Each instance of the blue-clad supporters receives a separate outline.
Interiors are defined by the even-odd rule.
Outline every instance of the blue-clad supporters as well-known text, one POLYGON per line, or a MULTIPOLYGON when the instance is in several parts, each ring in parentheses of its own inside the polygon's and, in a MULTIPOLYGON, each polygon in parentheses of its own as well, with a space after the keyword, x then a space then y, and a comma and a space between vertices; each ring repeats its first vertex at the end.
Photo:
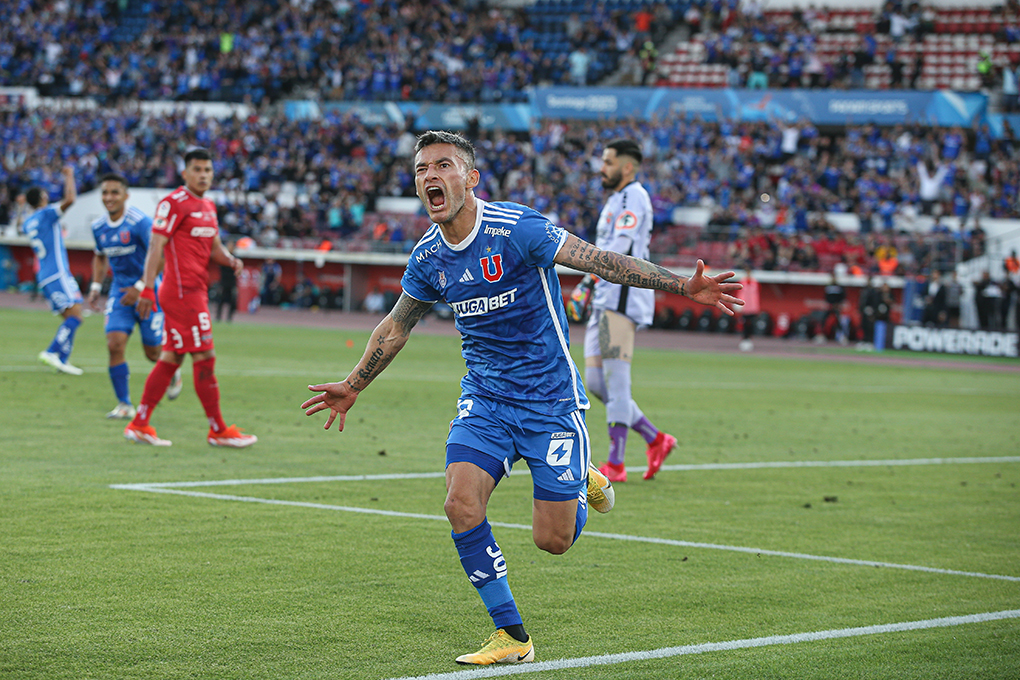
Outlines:
MULTIPOLYGON (((127 3, 121 12, 112 8, 115 3, 69 0, 55 4, 34 0, 13 0, 0 9, 0 60, 0 85, 37 86, 45 96, 90 96, 109 104, 122 100, 175 100, 248 101, 256 105, 277 101, 299 89, 314 88, 330 99, 526 102, 527 87, 538 81, 536 63, 541 54, 566 55, 568 46, 562 30, 547 32, 523 11, 495 6, 479 12, 471 0, 437 3, 339 2, 337 11, 325 12, 321 3, 214 0, 209 13, 194 12, 186 0, 151 3, 127 3), (449 36, 469 36, 463 41, 449 36)), ((606 17, 588 16, 579 38, 602 54, 597 64, 602 73, 610 69, 619 45, 629 46, 634 35, 606 17)), ((544 71, 550 82, 564 82, 567 73, 552 67, 544 71)))
MULTIPOLYGON (((716 214, 712 224, 730 227, 729 237, 760 219, 762 193, 771 195, 768 228, 807 236, 821 214, 857 212, 876 230, 907 224, 923 211, 915 165, 921 160, 940 159, 950 170, 936 192, 938 210, 949 215, 956 194, 968 200, 968 219, 1020 217, 1015 188, 1020 182, 1020 145, 1009 127, 995 140, 979 129, 958 131, 915 124, 883 128, 873 125, 849 126, 837 133, 820 131, 807 122, 779 125, 779 121, 713 121, 669 115, 657 120, 543 121, 528 134, 476 128, 469 135, 479 148, 480 186, 475 190, 482 199, 495 196, 526 204, 574 229, 577 236, 594 239, 587 226, 595 223, 602 190, 595 169, 599 148, 616 136, 638 139, 647 158, 643 179, 652 203, 657 234, 678 224, 678 208, 706 208, 716 214), (954 161, 942 158, 947 136, 963 135, 954 161)), ((186 116, 178 112, 148 114, 144 127, 137 107, 127 105, 88 111, 25 109, 0 112, 0 139, 4 148, 0 184, 8 186, 6 213, 17 212, 12 197, 34 184, 59 192, 59 180, 48 168, 60 160, 77 164, 80 187, 91 189, 103 173, 116 170, 134 187, 172 187, 185 140, 202 141, 217 150, 216 170, 223 183, 221 224, 231 235, 251 237, 264 247, 316 247, 325 237, 346 250, 407 251, 427 228, 402 217, 404 242, 373 240, 373 228, 387 216, 372 218, 377 197, 413 196, 413 178, 406 168, 413 140, 410 122, 375 124, 324 106, 320 120, 293 120, 267 113, 245 117, 186 116), (55 126, 64 132, 58 139, 46 131, 55 126)), ((656 236, 651 251, 657 256, 676 255, 675 246, 656 236)))
MULTIPOLYGON (((104 311, 106 340, 109 354, 109 376, 118 403, 106 416, 111 419, 129 419, 134 417, 135 411, 130 397, 129 382, 130 371, 125 356, 127 342, 137 323, 145 355, 152 363, 158 360, 163 338, 163 312, 156 310, 145 321, 140 318, 135 306, 144 287, 142 278, 153 220, 137 208, 127 206, 128 184, 124 177, 112 173, 102 176, 100 183, 101 196, 107 215, 96 219, 91 226, 96 245, 92 263, 92 280, 87 300, 92 309, 98 311, 101 290, 108 272, 112 272, 112 281, 104 311)), ((169 399, 175 399, 181 393, 182 381, 179 369, 168 393, 169 399)))
POLYGON ((40 290, 48 301, 53 312, 62 316, 63 320, 49 347, 38 355, 39 361, 63 373, 71 375, 81 375, 83 370, 70 364, 68 360, 72 351, 76 332, 82 321, 82 296, 78 285, 71 273, 60 219, 64 211, 73 204, 77 197, 74 170, 71 166, 64 166, 61 171, 64 182, 62 201, 56 205, 50 205, 48 192, 40 187, 33 187, 26 192, 27 203, 36 211, 22 223, 22 231, 28 237, 38 265, 37 282, 40 290))

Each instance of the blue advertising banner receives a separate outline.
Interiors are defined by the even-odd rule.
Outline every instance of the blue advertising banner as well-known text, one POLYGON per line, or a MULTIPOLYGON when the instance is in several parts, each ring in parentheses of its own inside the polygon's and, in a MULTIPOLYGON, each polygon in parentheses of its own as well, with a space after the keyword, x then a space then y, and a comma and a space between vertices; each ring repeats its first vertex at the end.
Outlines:
POLYGON ((969 125, 986 111, 988 97, 974 93, 852 90, 762 90, 646 88, 591 88, 545 87, 532 91, 532 103, 537 117, 581 119, 637 118, 645 120, 666 115, 698 116, 706 120, 728 119, 753 121, 803 118, 817 125, 839 125, 873 123, 887 125, 918 121, 940 126, 969 125))
POLYGON ((312 101, 286 101, 285 106, 285 114, 290 120, 309 119, 319 119, 332 115, 337 115, 341 116, 349 114, 355 115, 366 124, 375 125, 385 125, 403 122, 403 113, 397 104, 380 102, 324 102, 320 103, 312 101))
POLYGON ((712 121, 722 118, 746 121, 764 121, 804 119, 818 125, 840 126, 873 123, 880 125, 920 122, 941 126, 969 126, 976 120, 983 120, 987 111, 987 96, 978 93, 850 90, 764 90, 645 88, 629 87, 607 88, 543 87, 532 90, 530 104, 438 104, 423 102, 337 102, 289 101, 284 106, 289 119, 318 118, 331 115, 353 113, 369 124, 401 124, 407 116, 413 117, 417 129, 464 130, 476 119, 480 128, 528 132, 534 120, 548 118, 591 120, 626 118, 645 120, 666 116, 698 117, 712 121))
POLYGON ((1020 114, 989 114, 985 116, 984 122, 989 125, 989 129, 993 137, 997 139, 1002 137, 1005 131, 1005 127, 1007 123, 1014 134, 1020 131, 1020 114))
POLYGON ((480 128, 514 131, 528 131, 531 125, 532 107, 528 104, 488 105, 451 105, 414 102, 337 102, 289 101, 285 103, 285 113, 290 120, 317 119, 333 114, 345 115, 349 113, 356 115, 365 123, 373 125, 402 124, 407 115, 414 117, 416 129, 428 129, 462 130, 467 128, 473 119, 477 119, 480 128))
POLYGON ((529 104, 481 105, 464 104, 458 105, 445 105, 413 103, 402 103, 398 105, 403 111, 416 115, 415 126, 419 129, 463 130, 468 127, 472 119, 476 119, 480 128, 524 132, 530 130, 532 118, 532 108, 529 104))

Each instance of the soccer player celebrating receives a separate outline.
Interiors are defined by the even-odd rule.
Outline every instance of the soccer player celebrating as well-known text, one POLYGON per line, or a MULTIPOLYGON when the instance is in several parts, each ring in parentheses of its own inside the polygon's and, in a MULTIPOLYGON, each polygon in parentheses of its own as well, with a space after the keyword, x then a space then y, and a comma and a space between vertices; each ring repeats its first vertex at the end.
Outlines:
MULTIPOLYGON (((629 429, 634 429, 647 443, 646 457, 649 464, 643 479, 652 479, 677 442, 674 436, 658 430, 643 413, 631 395, 631 369, 636 329, 652 324, 655 301, 654 290, 595 279, 588 273, 571 296, 573 302, 579 292, 593 286, 592 313, 587 326, 584 346, 586 387, 605 404, 609 438, 608 462, 598 469, 613 482, 625 482, 627 477, 624 460, 629 429)), ((635 178, 643 155, 637 143, 627 138, 609 142, 603 151, 601 175, 603 188, 612 192, 602 210, 597 227, 596 246, 605 251, 623 253, 644 259, 648 259, 653 219, 652 205, 647 192, 635 178)))
MULTIPOLYGON (((98 311, 100 292, 108 270, 112 270, 113 278, 104 313, 107 344, 109 355, 109 375, 118 404, 106 417, 112 419, 131 419, 136 412, 131 402, 129 388, 129 368, 125 358, 126 345, 135 325, 138 324, 146 357, 153 362, 158 361, 163 329, 163 313, 155 308, 144 323, 135 308, 144 284, 142 276, 153 221, 136 207, 127 208, 128 190, 127 180, 118 174, 106 174, 100 181, 101 199, 109 215, 95 219, 91 226, 96 245, 92 263, 92 279, 87 300, 93 310, 98 311)), ((180 395, 183 382, 178 368, 166 396, 172 400, 180 395)))
POLYGON ((34 211, 22 224, 22 230, 27 235, 38 262, 37 284, 48 301, 54 314, 61 314, 63 321, 49 347, 38 355, 39 361, 69 375, 81 375, 83 370, 67 362, 73 348, 75 334, 82 321, 82 306, 83 298, 77 283, 70 271, 60 218, 76 199, 77 195, 73 167, 65 166, 61 170, 64 181, 64 192, 60 204, 50 206, 48 193, 40 187, 32 187, 26 193, 26 201, 34 211))
POLYGON ((533 209, 513 202, 486 202, 473 195, 480 178, 472 145, 458 134, 430 131, 418 137, 414 162, 416 191, 433 223, 413 250, 402 280, 403 292, 390 312, 377 327, 361 359, 344 381, 308 386, 316 395, 301 405, 309 416, 327 409, 326 430, 336 421, 340 430, 361 392, 387 367, 407 341, 412 329, 436 301, 445 300, 454 310, 468 369, 446 443, 446 511, 462 566, 488 610, 496 629, 479 651, 457 657, 458 663, 483 665, 532 661, 535 653, 508 584, 506 559, 495 541, 486 514, 487 503, 496 485, 517 460, 525 459, 533 479, 533 540, 539 549, 562 555, 577 540, 587 519, 589 504, 600 513, 611 510, 615 495, 609 480, 591 465, 590 445, 583 414, 589 406, 582 380, 570 356, 567 320, 555 267, 558 263, 614 282, 675 292, 731 314, 739 284, 726 282, 733 271, 706 278, 701 261, 692 277, 684 278, 648 262, 614 252, 603 251, 557 227, 533 209))
POLYGON ((242 433, 235 425, 226 426, 221 414, 219 388, 214 372, 215 356, 208 302, 208 261, 229 265, 239 274, 244 263, 227 251, 220 237, 215 203, 203 196, 211 187, 213 176, 212 156, 206 149, 193 149, 185 154, 184 184, 159 203, 144 264, 143 287, 136 308, 140 319, 147 320, 156 306, 155 284, 161 261, 165 260, 165 276, 159 291, 159 304, 164 314, 164 344, 158 360, 147 378, 137 413, 125 429, 125 437, 131 441, 167 447, 172 442, 159 438, 149 422, 153 411, 165 393, 187 354, 192 356, 195 389, 208 418, 210 429, 206 440, 210 445, 242 448, 255 444, 257 436, 242 433))

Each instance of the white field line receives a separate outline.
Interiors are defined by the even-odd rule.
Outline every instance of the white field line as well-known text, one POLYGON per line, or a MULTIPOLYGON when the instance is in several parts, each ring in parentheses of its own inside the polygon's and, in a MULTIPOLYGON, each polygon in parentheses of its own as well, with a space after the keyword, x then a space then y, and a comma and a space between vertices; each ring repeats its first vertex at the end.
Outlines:
MULTIPOLYGON (((812 385, 794 382, 790 383, 765 382, 713 382, 709 383, 685 382, 685 387, 689 389, 710 389, 718 391, 755 391, 766 390, 805 393, 828 393, 834 391, 843 394, 916 394, 916 388, 902 385, 877 385, 873 384, 843 385, 836 389, 829 385, 812 385)), ((236 377, 289 377, 314 383, 317 377, 297 368, 281 367, 259 369, 223 367, 217 366, 217 375, 236 377)), ((973 387, 942 384, 924 387, 924 393, 954 396, 1018 396, 1018 390, 1006 387, 973 387)), ((394 374, 384 373, 377 380, 389 381, 435 383, 450 383, 449 375, 394 374)), ((12 372, 54 372, 50 367, 34 364, 0 364, 0 373, 12 372)), ((675 381, 657 381, 653 380, 641 382, 647 388, 671 389, 676 387, 675 381)), ((86 362, 76 364, 88 373, 105 373, 106 365, 86 362)))
MULTIPOLYGON (((228 486, 314 482, 439 478, 444 474, 436 472, 380 475, 360 475, 238 480, 215 480, 187 482, 110 485, 115 489, 161 493, 201 498, 304 508, 446 522, 447 518, 443 516, 375 509, 204 492, 187 490, 198 487, 228 486)), ((954 570, 923 566, 798 553, 757 548, 590 531, 585 531, 586 535, 592 537, 686 548, 716 550, 868 567, 896 569, 938 574, 1020 582, 1020 577, 954 570)), ((1000 457, 996 458, 923 459, 893 461, 854 461, 763 463, 695 466, 672 466, 677 469, 691 470, 708 469, 752 469, 760 467, 810 467, 901 464, 925 465, 967 462, 1020 462, 1020 457, 1000 457)), ((505 528, 531 531, 531 525, 496 522, 490 522, 493 526, 505 528)))
MULTIPOLYGON (((945 569, 923 566, 817 555, 735 546, 648 537, 644 537, 589 531, 583 531, 585 536, 672 546, 717 550, 796 559, 817 561, 848 565, 898 569, 928 573, 1020 582, 1020 577, 945 569)), ((494 527, 498 524, 490 522, 494 527)))
MULTIPOLYGON (((666 471, 731 470, 740 470, 778 468, 839 467, 868 467, 969 464, 980 463, 1020 463, 1020 456, 1002 456, 1000 457, 974 457, 872 460, 816 461, 786 461, 735 463, 729 464, 663 465, 659 470, 666 471)), ((635 472, 644 472, 644 467, 626 468, 635 472)))
MULTIPOLYGON (((969 464, 982 463, 1020 463, 1020 456, 1002 456, 998 457, 970 457, 948 458, 824 461, 789 461, 664 465, 660 471, 742 470, 773 468, 845 467, 868 467, 969 464)), ((379 481, 441 478, 445 476, 445 472, 427 472, 366 475, 352 475, 221 480, 125 484, 109 485, 114 489, 137 490, 152 490, 160 488, 188 488, 218 486, 230 486, 327 482, 379 481)), ((529 475, 530 471, 524 466, 513 474, 529 475)), ((627 467, 628 472, 644 472, 644 467, 627 467)))
POLYGON ((468 680, 597 666, 607 666, 616 664, 714 652, 792 644, 930 629, 1020 618, 1020 610, 1001 611, 907 622, 811 632, 663 648, 652 650, 603 655, 506 666, 491 666, 461 671, 390 679, 395 680, 468 680))

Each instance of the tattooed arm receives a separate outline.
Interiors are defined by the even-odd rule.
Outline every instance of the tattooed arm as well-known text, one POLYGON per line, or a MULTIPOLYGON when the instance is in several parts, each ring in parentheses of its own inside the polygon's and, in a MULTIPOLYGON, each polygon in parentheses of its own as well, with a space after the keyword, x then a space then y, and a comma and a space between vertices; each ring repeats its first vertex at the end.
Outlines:
POLYGON ((708 277, 704 276, 704 263, 699 258, 694 274, 690 277, 682 277, 660 266, 647 261, 619 253, 603 250, 568 233, 568 238, 555 257, 555 262, 564 266, 590 273, 611 282, 635 287, 655 289, 682 295, 702 304, 714 306, 730 316, 734 315, 732 305, 743 305, 742 300, 731 295, 741 288, 740 284, 726 281, 736 274, 731 271, 708 277))
POLYGON ((389 364, 406 343, 413 328, 431 307, 432 303, 422 302, 402 293, 392 310, 376 327, 361 359, 344 381, 309 386, 309 390, 321 393, 304 402, 301 406, 309 416, 329 408, 330 414, 323 428, 328 430, 337 418, 339 431, 343 430, 347 412, 352 408, 358 396, 389 364))

